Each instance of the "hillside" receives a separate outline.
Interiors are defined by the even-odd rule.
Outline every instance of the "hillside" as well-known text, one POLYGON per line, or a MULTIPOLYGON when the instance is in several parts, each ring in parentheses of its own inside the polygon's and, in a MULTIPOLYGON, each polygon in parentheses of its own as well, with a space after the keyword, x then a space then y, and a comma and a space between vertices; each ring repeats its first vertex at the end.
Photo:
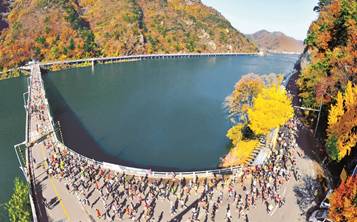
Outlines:
MULTIPOLYGON (((341 162, 345 164, 346 169, 352 171, 357 160, 357 92, 357 37, 357 2, 354 0, 320 0, 318 5, 314 10, 320 13, 318 19, 311 24, 305 41, 306 47, 298 65, 300 72, 296 83, 299 90, 299 96, 303 106, 312 108, 321 109, 321 113, 318 124, 318 133, 319 139, 323 144, 330 161, 341 162)), ((317 119, 317 112, 305 112, 306 119, 317 119)), ((314 121, 311 127, 315 127, 316 121, 314 121)))
POLYGON ((68 0, 16 0, 6 19, 9 27, 2 31, 0 39, 0 68, 12 67, 34 58, 41 60, 59 60, 73 58, 79 58, 95 56, 115 56, 148 53, 214 52, 253 52, 257 51, 256 47, 242 34, 232 27, 230 23, 217 11, 204 5, 198 0, 68 0))
MULTIPOLYGON (((306 47, 298 65, 299 75, 296 83, 299 90, 299 96, 304 107, 312 107, 320 109, 319 118, 317 112, 304 112, 306 119, 315 119, 311 126, 316 127, 318 140, 322 143, 320 147, 324 147, 324 156, 328 156, 327 166, 338 185, 340 181, 340 173, 344 168, 350 176, 356 167, 357 159, 357 61, 357 2, 353 0, 319 0, 318 6, 313 9, 319 13, 318 19, 311 24, 305 41, 306 47)), ((356 193, 356 185, 357 175, 347 178, 346 183, 342 179, 340 185, 331 195, 328 216, 331 221, 355 221, 357 216, 356 193)))
POLYGON ((266 51, 283 52, 296 52, 300 53, 304 50, 304 45, 303 41, 297 40, 291 37, 285 35, 284 33, 280 32, 270 32, 265 30, 261 30, 257 32, 249 35, 245 35, 252 41, 262 50, 266 51))

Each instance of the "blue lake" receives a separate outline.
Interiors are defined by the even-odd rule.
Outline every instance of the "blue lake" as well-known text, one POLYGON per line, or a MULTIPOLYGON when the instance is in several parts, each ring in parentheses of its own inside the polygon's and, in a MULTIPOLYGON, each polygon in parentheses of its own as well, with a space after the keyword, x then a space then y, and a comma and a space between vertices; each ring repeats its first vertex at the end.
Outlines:
POLYGON ((82 154, 98 160, 132 166, 162 170, 199 170, 216 168, 219 162, 219 158, 224 156, 228 151, 230 143, 226 136, 226 131, 231 125, 227 118, 227 114, 223 106, 224 98, 232 92, 235 83, 245 74, 254 72, 259 74, 280 73, 286 74, 291 71, 298 58, 298 55, 270 55, 268 56, 208 57, 185 59, 175 59, 149 60, 116 64, 96 65, 94 71, 89 67, 47 73, 44 79, 52 110, 56 119, 61 123, 65 144, 82 154))

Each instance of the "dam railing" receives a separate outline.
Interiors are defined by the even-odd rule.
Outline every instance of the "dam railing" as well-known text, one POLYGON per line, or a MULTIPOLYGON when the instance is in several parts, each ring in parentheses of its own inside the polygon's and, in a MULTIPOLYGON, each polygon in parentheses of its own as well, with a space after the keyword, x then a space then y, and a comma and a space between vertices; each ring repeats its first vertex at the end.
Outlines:
POLYGON ((94 58, 78 59, 58 61, 41 62, 40 65, 42 67, 47 68, 54 65, 68 65, 84 63, 92 63, 93 66, 95 63, 116 62, 122 61, 145 60, 155 59, 176 58, 185 58, 208 57, 217 57, 228 56, 257 55, 261 55, 258 53, 181 53, 183 54, 180 53, 176 54, 154 54, 132 55, 113 57, 100 57, 94 58))
POLYGON ((155 171, 150 169, 146 169, 126 166, 104 162, 99 161, 87 157, 74 151, 61 142, 61 140, 58 136, 56 132, 57 130, 52 117, 48 100, 46 94, 43 81, 40 72, 39 77, 41 84, 41 89, 45 99, 44 103, 46 106, 46 113, 52 125, 48 127, 46 134, 53 132, 56 139, 56 143, 66 148, 68 152, 80 159, 92 164, 98 165, 106 169, 130 175, 139 176, 147 176, 149 177, 169 179, 175 177, 208 177, 212 176, 216 174, 231 174, 236 173, 241 171, 242 167, 238 166, 239 167, 220 168, 216 169, 195 171, 183 171, 179 172, 175 171, 176 172, 168 171, 155 171))

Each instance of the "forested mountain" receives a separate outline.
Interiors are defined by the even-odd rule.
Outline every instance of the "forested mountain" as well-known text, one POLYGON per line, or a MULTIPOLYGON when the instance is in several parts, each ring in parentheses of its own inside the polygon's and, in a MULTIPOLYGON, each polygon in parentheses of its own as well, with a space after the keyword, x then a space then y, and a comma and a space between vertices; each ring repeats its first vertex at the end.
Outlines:
POLYGON ((246 35, 252 41, 259 47, 259 49, 266 51, 279 52, 293 52, 300 53, 304 50, 304 45, 303 41, 297 40, 293 38, 288 36, 281 32, 270 32, 266 30, 261 30, 252 34, 246 35))
POLYGON ((79 58, 95 56, 115 56, 148 53, 204 52, 257 52, 257 47, 242 34, 232 27, 230 23, 218 12, 212 8, 206 6, 198 0, 15 0, 6 19, 9 27, 2 31, 0 39, 0 67, 11 67, 25 62, 33 58, 37 58, 41 60, 59 60, 71 58, 79 58))

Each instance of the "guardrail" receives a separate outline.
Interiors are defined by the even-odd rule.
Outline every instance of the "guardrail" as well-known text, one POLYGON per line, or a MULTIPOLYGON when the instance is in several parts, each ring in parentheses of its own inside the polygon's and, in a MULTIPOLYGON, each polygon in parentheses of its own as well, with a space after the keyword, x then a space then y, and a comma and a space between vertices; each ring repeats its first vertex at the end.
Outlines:
MULTIPOLYGON (((37 213, 39 210, 34 203, 35 203, 36 198, 37 196, 33 177, 32 158, 31 150, 27 147, 25 157, 26 155, 26 167, 23 167, 23 172, 25 177, 27 181, 30 185, 29 194, 30 203, 32 214, 32 220, 33 222, 37 222, 38 221, 37 217, 37 213)), ((24 106, 26 114, 25 137, 25 141, 21 144, 20 145, 24 144, 26 147, 29 143, 30 123, 30 119, 29 108, 31 105, 31 97, 32 93, 31 82, 32 79, 31 76, 27 79, 28 88, 27 92, 23 94, 24 106), (27 93, 27 100, 26 102, 25 96, 27 93)), ((15 150, 18 157, 19 158, 17 151, 15 146, 15 150)))
POLYGON ((119 61, 124 60, 139 60, 152 59, 173 58, 181 58, 202 57, 210 57, 231 56, 252 55, 259 55, 259 53, 184 53, 182 54, 154 54, 132 55, 125 56, 111 57, 99 57, 95 58, 79 59, 70 60, 58 61, 43 62, 38 64, 44 67, 55 65, 72 64, 78 63, 93 62, 119 61))
POLYGON ((296 74, 297 70, 293 69, 293 70, 289 72, 285 77, 284 75, 284 78, 282 82, 282 86, 283 84, 285 88, 286 88, 289 82, 291 77, 295 74, 296 74))

